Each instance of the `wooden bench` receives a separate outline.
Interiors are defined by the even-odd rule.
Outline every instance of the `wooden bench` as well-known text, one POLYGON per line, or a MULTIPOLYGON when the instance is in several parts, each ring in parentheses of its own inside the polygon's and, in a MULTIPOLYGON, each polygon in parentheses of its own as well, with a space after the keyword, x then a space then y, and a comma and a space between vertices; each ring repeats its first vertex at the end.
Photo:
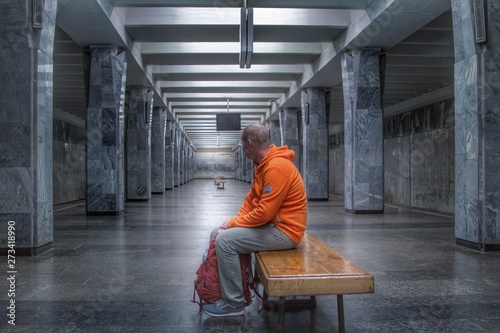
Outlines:
MULTIPOLYGON (((374 278, 360 267, 343 257, 336 251, 312 236, 306 233, 301 242, 295 249, 282 251, 272 251, 256 252, 255 257, 255 264, 258 278, 264 287, 263 306, 267 306, 268 296, 279 297, 279 326, 284 328, 285 297, 290 296, 311 296, 312 305, 315 306, 315 295, 337 295, 338 318, 339 332, 345 332, 343 304, 343 294, 351 294, 374 293, 374 278)), ((292 304, 295 300, 289 300, 292 304)))
POLYGON ((217 189, 224 189, 225 181, 225 180, 218 178, 216 178, 215 180, 214 178, 215 184, 217 187, 217 189))

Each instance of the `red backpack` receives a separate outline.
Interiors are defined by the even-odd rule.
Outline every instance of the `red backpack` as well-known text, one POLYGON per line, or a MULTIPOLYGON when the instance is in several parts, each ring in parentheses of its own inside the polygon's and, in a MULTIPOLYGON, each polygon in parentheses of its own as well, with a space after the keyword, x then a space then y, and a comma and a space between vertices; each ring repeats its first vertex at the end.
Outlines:
MULTIPOLYGON (((215 245, 216 234, 210 241, 206 258, 199 267, 196 272, 197 277, 194 282, 194 289, 192 302, 200 305, 200 311, 203 307, 203 302, 208 303, 214 303, 222 298, 220 288, 219 276, 217 263, 217 259, 215 245), (196 292, 198 295, 200 301, 196 301, 196 292)), ((251 296, 250 288, 258 295, 254 287, 251 264, 251 254, 240 254, 240 264, 242 279, 242 283, 245 299, 245 306, 251 305, 251 296)))

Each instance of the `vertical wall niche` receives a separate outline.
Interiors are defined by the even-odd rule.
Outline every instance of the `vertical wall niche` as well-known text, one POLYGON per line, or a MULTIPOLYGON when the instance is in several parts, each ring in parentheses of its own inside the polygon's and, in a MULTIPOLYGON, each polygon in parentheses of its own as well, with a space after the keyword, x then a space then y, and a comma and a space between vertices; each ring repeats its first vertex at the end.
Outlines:
POLYGON ((60 110, 55 109, 53 121, 53 201, 54 205, 85 199, 86 187, 86 138, 85 121, 60 110))

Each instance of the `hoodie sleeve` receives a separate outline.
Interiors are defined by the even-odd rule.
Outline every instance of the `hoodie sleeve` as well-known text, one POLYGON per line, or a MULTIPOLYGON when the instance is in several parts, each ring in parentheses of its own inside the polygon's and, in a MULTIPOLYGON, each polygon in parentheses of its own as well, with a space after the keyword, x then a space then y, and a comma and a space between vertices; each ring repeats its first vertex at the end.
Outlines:
POLYGON ((228 228, 241 226, 242 227, 257 227, 265 224, 273 220, 276 216, 288 192, 290 184, 289 176, 287 174, 287 170, 280 167, 280 165, 273 164, 268 167, 263 175, 263 182, 261 188, 261 193, 255 193, 255 196, 249 196, 250 192, 245 199, 245 201, 237 216, 228 221, 228 228))

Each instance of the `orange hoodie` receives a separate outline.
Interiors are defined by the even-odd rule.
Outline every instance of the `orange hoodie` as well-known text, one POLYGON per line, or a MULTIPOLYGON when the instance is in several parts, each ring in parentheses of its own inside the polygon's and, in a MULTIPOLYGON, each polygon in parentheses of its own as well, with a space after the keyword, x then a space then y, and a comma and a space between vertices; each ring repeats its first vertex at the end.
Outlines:
POLYGON ((300 243, 306 227, 307 213, 307 199, 303 181, 301 175, 293 163, 295 152, 286 146, 278 147, 271 144, 271 148, 254 170, 254 177, 251 188, 247 194, 237 216, 228 220, 227 227, 258 227, 270 222, 287 235, 296 243, 300 243))

